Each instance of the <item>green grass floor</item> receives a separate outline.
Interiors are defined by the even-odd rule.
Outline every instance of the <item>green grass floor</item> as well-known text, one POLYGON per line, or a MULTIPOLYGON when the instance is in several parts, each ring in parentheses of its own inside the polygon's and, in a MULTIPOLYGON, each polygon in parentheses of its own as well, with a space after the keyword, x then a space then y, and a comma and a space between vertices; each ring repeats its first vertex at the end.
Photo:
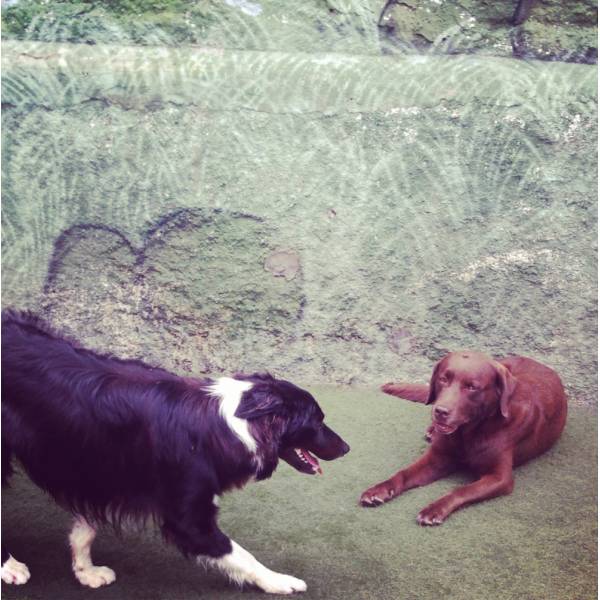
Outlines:
MULTIPOLYGON (((427 447, 422 435, 428 422, 429 408, 392 398, 372 390, 315 387, 311 388, 327 414, 326 421, 346 439, 353 450, 339 462, 323 463, 323 477, 301 475, 282 462, 271 480, 253 484, 222 499, 220 521, 222 529, 269 567, 304 579, 308 585, 305 599, 350 600, 427 599, 486 600, 589 600, 597 598, 597 413, 588 407, 571 407, 567 428, 557 446, 541 458, 517 470, 514 494, 456 512, 442 527, 422 528, 415 521, 419 510, 466 478, 454 477, 411 492, 378 509, 362 509, 356 503, 361 492, 415 458, 427 447)), ((131 532, 119 539, 109 530, 102 530, 94 546, 95 564, 111 566, 118 574, 115 584, 95 591, 80 586, 71 574, 66 534, 71 519, 19 474, 2 497, 2 533, 15 557, 27 563, 33 576, 24 587, 2 586, 2 598, 27 600, 185 600, 195 598, 258 598, 264 595, 253 589, 239 590, 216 573, 182 559, 174 549, 163 544, 155 531, 131 532)))

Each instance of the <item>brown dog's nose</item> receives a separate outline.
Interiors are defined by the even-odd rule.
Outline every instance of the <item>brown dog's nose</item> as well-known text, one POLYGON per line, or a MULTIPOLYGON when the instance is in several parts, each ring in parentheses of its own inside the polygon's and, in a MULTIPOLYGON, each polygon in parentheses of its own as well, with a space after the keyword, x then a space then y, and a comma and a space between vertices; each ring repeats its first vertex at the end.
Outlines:
POLYGON ((435 417, 441 420, 445 420, 447 417, 449 413, 448 409, 444 407, 438 406, 439 407, 435 407, 434 412, 435 417))

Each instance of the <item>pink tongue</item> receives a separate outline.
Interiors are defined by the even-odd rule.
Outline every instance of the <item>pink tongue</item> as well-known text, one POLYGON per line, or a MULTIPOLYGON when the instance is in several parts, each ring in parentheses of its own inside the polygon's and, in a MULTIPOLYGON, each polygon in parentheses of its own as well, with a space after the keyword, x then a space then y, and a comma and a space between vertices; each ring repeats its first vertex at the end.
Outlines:
POLYGON ((320 474, 322 474, 322 470, 320 467, 318 460, 314 457, 307 451, 301 449, 301 451, 303 455, 308 461, 311 466, 316 467, 316 471, 320 474))

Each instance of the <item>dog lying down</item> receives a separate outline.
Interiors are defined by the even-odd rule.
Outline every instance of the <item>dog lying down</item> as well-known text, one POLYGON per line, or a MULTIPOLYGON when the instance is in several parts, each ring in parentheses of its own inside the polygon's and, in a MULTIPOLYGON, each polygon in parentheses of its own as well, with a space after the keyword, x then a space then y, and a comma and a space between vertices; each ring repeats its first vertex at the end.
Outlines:
POLYGON ((559 376, 551 369, 531 359, 515 356, 496 361, 483 354, 471 352, 456 352, 448 355, 435 366, 429 385, 392 383, 382 386, 383 392, 406 399, 433 405, 432 424, 426 433, 432 443, 425 454, 413 464, 399 471, 389 479, 366 490, 360 497, 360 503, 366 507, 378 506, 415 487, 426 485, 459 469, 468 469, 478 478, 475 482, 458 488, 429 505, 418 514, 417 521, 422 525, 439 525, 454 511, 466 505, 513 492, 513 468, 545 452, 557 441, 565 425, 567 413, 567 401, 559 376))
MULTIPOLYGON (((123 519, 155 517, 165 538, 186 555, 215 566, 239 584, 252 583, 266 592, 284 594, 307 590, 304 580, 271 571, 219 530, 217 523, 218 496, 253 479, 260 480, 270 477, 281 458, 303 474, 321 473, 318 459, 333 460, 349 452, 349 446, 322 422, 325 416, 312 395, 287 381, 259 374, 207 380, 180 377, 137 361, 116 359, 87 350, 57 334, 31 313, 2 312, 2 483, 10 477, 12 456, 19 460, 33 481, 76 517, 69 537, 75 577, 84 585, 96 588, 113 582, 116 574, 108 567, 93 565, 90 551, 98 524, 110 523, 118 527, 123 519)), ((20 585, 29 579, 28 567, 11 556, 2 546, 1 580, 20 585)))

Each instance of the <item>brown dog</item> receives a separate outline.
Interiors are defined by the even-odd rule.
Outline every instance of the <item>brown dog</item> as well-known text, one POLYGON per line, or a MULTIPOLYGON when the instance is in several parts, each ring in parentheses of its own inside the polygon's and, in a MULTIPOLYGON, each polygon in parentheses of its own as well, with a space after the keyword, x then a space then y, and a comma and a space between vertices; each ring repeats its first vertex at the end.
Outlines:
POLYGON ((567 401, 560 378, 553 370, 531 359, 515 356, 496 361, 481 353, 458 352, 449 354, 435 366, 429 386, 409 384, 386 384, 381 390, 402 398, 433 405, 431 433, 432 444, 425 454, 413 464, 364 492, 359 501, 367 507, 377 506, 414 487, 426 485, 461 468, 467 468, 479 477, 475 482, 458 488, 429 505, 419 513, 417 520, 420 525, 439 525, 454 511, 466 505, 513 492, 513 468, 543 453, 555 443, 564 428, 567 412, 567 401))

